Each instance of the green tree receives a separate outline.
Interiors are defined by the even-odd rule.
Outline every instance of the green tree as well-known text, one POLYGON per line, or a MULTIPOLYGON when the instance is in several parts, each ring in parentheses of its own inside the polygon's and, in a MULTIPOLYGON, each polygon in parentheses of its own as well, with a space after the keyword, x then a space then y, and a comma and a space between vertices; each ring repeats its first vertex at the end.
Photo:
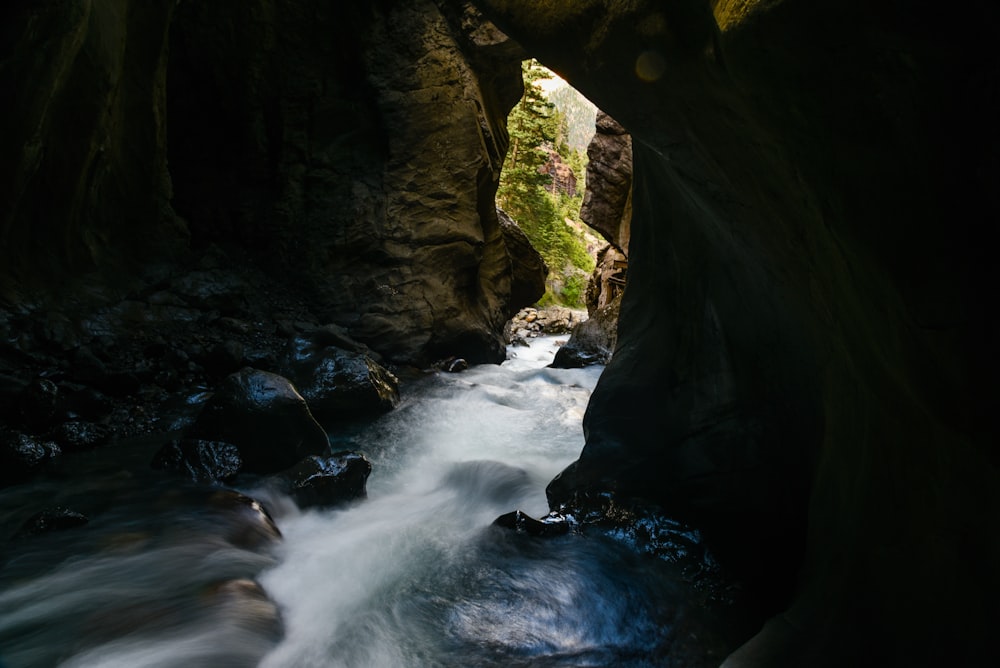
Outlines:
POLYGON ((548 151, 546 147, 554 141, 558 130, 558 120, 554 105, 548 101, 537 82, 548 77, 548 71, 534 60, 522 62, 522 73, 524 84, 524 95, 508 116, 508 131, 510 138, 510 145, 502 171, 497 196, 500 206, 523 226, 527 220, 537 221, 552 213, 551 209, 538 194, 550 181, 550 177, 540 172, 540 168, 548 161, 548 151))
POLYGON ((550 159, 551 152, 557 147, 569 158, 580 164, 582 160, 566 145, 566 120, 547 99, 538 81, 550 77, 550 72, 532 59, 521 64, 525 91, 521 100, 508 117, 510 146, 501 174, 496 201, 520 226, 532 244, 544 258, 552 273, 550 285, 563 286, 559 295, 547 295, 546 301, 559 301, 576 306, 580 306, 579 279, 566 280, 582 271, 591 272, 595 262, 588 253, 585 241, 574 223, 566 220, 578 221, 582 195, 571 198, 563 194, 551 194, 545 188, 551 181, 551 177, 540 170, 550 159))

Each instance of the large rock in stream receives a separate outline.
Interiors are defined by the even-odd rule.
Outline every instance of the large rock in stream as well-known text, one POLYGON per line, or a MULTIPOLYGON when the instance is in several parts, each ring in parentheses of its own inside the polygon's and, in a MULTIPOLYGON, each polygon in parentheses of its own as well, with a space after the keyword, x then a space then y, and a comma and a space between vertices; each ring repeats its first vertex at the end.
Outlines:
POLYGON ((294 466, 275 478, 274 482, 280 490, 292 497, 300 507, 332 507, 367 497, 366 486, 367 479, 372 469, 371 464, 362 454, 346 451, 340 451, 327 456, 308 456, 294 466))
POLYGON ((257 473, 273 473, 288 468, 307 456, 325 453, 329 445, 326 433, 313 417, 305 401, 288 379, 278 375, 248 367, 227 377, 208 401, 186 434, 189 438, 230 443, 237 446, 245 471, 257 473))
POLYGON ((368 417, 389 411, 399 402, 399 381, 392 373, 373 359, 363 346, 350 351, 329 343, 335 341, 342 345, 351 345, 350 340, 338 335, 339 329, 335 327, 319 328, 308 335, 292 337, 283 366, 287 375, 306 401, 313 415, 324 425, 368 417))

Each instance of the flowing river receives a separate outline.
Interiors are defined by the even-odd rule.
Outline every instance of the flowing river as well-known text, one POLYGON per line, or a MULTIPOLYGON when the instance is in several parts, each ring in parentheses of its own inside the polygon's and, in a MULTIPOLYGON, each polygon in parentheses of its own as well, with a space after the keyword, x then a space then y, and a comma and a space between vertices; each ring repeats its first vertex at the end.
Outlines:
POLYGON ((583 443, 582 416, 601 369, 548 369, 557 342, 550 337, 534 340, 531 348, 513 348, 505 364, 477 366, 458 374, 437 374, 406 384, 399 408, 365 426, 330 435, 334 448, 363 452, 374 464, 366 499, 335 510, 299 510, 290 500, 250 482, 238 490, 264 503, 284 537, 274 541, 254 505, 147 470, 156 443, 137 443, 75 456, 72 476, 54 476, 0 492, 0 521, 7 532, 35 508, 56 504, 78 508, 92 518, 85 527, 7 540, 0 567, 0 664, 3 668, 261 666, 268 668, 475 666, 717 666, 728 643, 724 621, 703 606, 704 597, 672 562, 645 554, 612 533, 574 531, 562 536, 535 537, 492 525, 497 516, 518 509, 538 518, 548 511, 543 487, 578 455, 583 443))

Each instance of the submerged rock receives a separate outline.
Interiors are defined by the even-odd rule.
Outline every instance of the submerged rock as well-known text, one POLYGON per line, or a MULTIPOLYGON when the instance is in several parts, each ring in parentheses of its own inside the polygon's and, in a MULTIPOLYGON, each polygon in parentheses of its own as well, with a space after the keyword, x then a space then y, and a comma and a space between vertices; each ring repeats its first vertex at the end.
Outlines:
POLYGON ((277 642, 283 636, 284 627, 279 609, 260 584, 250 578, 240 578, 222 582, 216 585, 204 594, 207 603, 213 606, 216 613, 227 623, 252 631, 256 637, 261 637, 271 642, 277 642))
POLYGON ((286 377, 248 367, 227 377, 206 404, 186 435, 189 438, 230 443, 237 447, 246 471, 260 473, 276 472, 291 466, 305 456, 322 453, 329 447, 326 433, 313 417, 306 402, 286 377))
POLYGON ((151 465, 155 469, 185 474, 195 481, 202 482, 229 481, 238 474, 243 464, 238 447, 230 443, 197 439, 180 439, 166 444, 155 455, 151 465))
POLYGON ((279 476, 279 483, 283 490, 293 498, 300 507, 328 507, 366 497, 366 482, 371 470, 371 464, 363 455, 348 451, 341 451, 325 457, 310 456, 279 476))
POLYGON ((233 490, 224 489, 213 493, 208 499, 208 507, 225 515, 221 525, 225 530, 223 537, 234 546, 255 550, 280 542, 282 535, 270 514, 260 502, 253 498, 233 490))
POLYGON ((21 538, 81 526, 89 522, 89 518, 82 513, 60 506, 55 506, 42 510, 28 518, 21 526, 14 537, 21 538))
POLYGON ((532 485, 530 476, 525 469, 489 459, 458 462, 452 465, 442 478, 441 485, 454 490, 462 498, 471 501, 480 499, 499 504, 511 503, 532 485))

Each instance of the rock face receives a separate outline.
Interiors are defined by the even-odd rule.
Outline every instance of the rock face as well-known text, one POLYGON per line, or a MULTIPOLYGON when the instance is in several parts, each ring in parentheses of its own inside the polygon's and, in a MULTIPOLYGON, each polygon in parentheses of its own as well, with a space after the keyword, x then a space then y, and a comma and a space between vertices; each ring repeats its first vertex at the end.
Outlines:
POLYGON ((321 306, 320 317, 345 327, 351 336, 396 361, 421 364, 451 354, 477 362, 500 362, 504 356, 500 332, 511 308, 512 270, 493 199, 506 148, 506 114, 520 96, 520 47, 479 19, 472 8, 421 2, 329 7, 318 2, 231 1, 216 3, 186 3, 178 7, 171 35, 169 74, 170 159, 176 192, 175 207, 189 221, 193 240, 237 240, 292 274, 321 306))
POLYGON ((987 261, 984 220, 997 218, 997 202, 982 197, 998 179, 992 118, 1000 111, 995 91, 998 59, 987 30, 997 19, 994 6, 977 1, 952 14, 895 2, 877 6, 859 1, 566 3, 559 5, 503 0, 479 2, 496 23, 625 126, 634 137, 634 188, 628 288, 622 301, 618 348, 593 395, 585 420, 586 445, 579 459, 548 487, 552 504, 585 504, 601 491, 649 498, 703 530, 728 565, 738 567, 774 610, 786 609, 782 633, 769 633, 728 661, 727 666, 841 665, 866 661, 890 666, 988 663, 994 654, 986 624, 997 587, 998 536, 983 531, 1000 508, 993 399, 995 316, 986 286, 997 283, 996 264, 987 261), (970 46, 959 55, 945 46, 955 40, 970 46), (946 638, 931 649, 917 638, 946 638))
POLYGON ((631 136, 621 125, 605 112, 598 110, 595 123, 595 133, 587 149, 588 160, 586 177, 587 185, 580 213, 581 220, 597 231, 620 252, 627 255, 630 233, 633 164, 631 136))
POLYGON ((511 296, 508 305, 508 316, 512 317, 521 309, 537 302, 544 294, 549 270, 541 255, 530 243, 527 237, 514 220, 499 207, 496 211, 512 268, 511 296))
POLYGON ((136 261, 163 255, 184 239, 183 231, 169 205, 171 187, 166 165, 165 78, 168 28, 176 3, 117 0, 97 3, 7 3, 0 11, 4 48, 0 58, 0 88, 18 101, 0 108, 0 280, 0 300, 18 301, 33 290, 57 288, 68 275, 97 266, 107 270, 120 266, 136 272, 136 261))
POLYGON ((569 342, 558 351, 552 365, 558 368, 573 368, 596 364, 605 364, 610 360, 617 342, 618 316, 627 278, 628 256, 632 211, 632 139, 622 126, 604 112, 597 111, 595 134, 588 147, 587 186, 580 218, 603 235, 609 244, 598 252, 596 266, 589 279, 586 294, 588 320, 574 329, 569 342))
MULTIPOLYGON (((160 262, 214 242, 252 252, 277 277, 309 296, 323 322, 334 322, 391 359, 418 364, 452 354, 478 362, 503 360, 502 326, 511 312, 528 303, 511 303, 514 270, 495 211, 494 195, 507 145, 506 114, 521 96, 520 48, 464 3, 421 2, 331 7, 315 0, 190 3, 109 0, 98 5, 10 3, 0 11, 5 48, 0 57, 0 84, 20 101, 1 110, 0 296, 4 301, 51 309, 53 297, 67 298, 61 282, 97 268, 99 280, 123 292, 136 284, 153 281, 160 262)), ((218 351, 222 368, 234 351, 218 351)))

